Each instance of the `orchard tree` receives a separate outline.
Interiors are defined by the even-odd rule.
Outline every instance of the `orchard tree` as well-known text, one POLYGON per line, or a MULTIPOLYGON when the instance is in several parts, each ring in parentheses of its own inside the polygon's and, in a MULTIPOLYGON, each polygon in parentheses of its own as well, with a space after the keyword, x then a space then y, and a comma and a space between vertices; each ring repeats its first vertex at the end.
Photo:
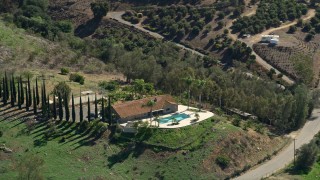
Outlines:
POLYGON ((93 12, 95 20, 96 19, 102 19, 105 15, 106 17, 108 10, 109 12, 109 6, 107 2, 99 1, 98 2, 94 2, 90 4, 92 12, 93 12))

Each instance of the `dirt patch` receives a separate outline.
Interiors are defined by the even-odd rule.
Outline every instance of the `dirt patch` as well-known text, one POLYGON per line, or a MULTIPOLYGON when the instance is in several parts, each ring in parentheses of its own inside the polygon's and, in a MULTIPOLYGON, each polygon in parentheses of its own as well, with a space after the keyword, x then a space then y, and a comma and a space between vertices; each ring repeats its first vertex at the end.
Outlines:
POLYGON ((230 134, 227 138, 225 138, 218 143, 216 143, 216 148, 203 162, 203 168, 205 172, 210 172, 214 171, 218 179, 222 179, 228 177, 234 173, 234 172, 241 171, 246 168, 247 169, 256 164, 264 160, 267 156, 271 156, 273 153, 273 151, 282 148, 286 144, 284 139, 279 137, 275 138, 271 138, 267 136, 256 133, 255 131, 249 130, 248 133, 242 132, 238 132, 230 134), (216 159, 220 156, 227 157, 230 161, 229 165, 223 169, 218 165, 217 166, 216 159))

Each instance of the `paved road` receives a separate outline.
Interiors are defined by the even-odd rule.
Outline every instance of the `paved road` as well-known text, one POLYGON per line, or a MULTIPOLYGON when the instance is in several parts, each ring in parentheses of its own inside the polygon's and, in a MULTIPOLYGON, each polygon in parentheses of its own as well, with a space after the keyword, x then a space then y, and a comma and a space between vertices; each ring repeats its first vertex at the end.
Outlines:
MULTIPOLYGON (((234 179, 237 180, 258 180, 264 177, 267 177, 271 175, 275 172, 281 169, 287 167, 285 166, 292 162, 294 158, 293 159, 294 149, 293 151, 294 146, 293 141, 290 145, 273 158, 269 161, 259 166, 255 169, 251 170, 240 176, 234 179)), ((295 137, 296 141, 296 149, 300 148, 303 144, 310 142, 314 135, 318 133, 320 130, 320 109, 314 110, 314 111, 312 120, 308 121, 305 125, 295 137)))
MULTIPOLYGON (((133 24, 129 22, 122 19, 122 15, 126 12, 124 11, 119 11, 115 12, 108 12, 107 16, 105 18, 115 19, 117 21, 123 24, 125 24, 129 26, 131 26, 144 32, 145 32, 158 39, 164 39, 164 37, 163 36, 159 34, 148 30, 144 28, 143 27, 140 23, 138 24, 133 24)), ((187 47, 179 43, 173 42, 174 43, 179 47, 186 50, 192 52, 190 53, 198 55, 202 57, 206 55, 187 47)))

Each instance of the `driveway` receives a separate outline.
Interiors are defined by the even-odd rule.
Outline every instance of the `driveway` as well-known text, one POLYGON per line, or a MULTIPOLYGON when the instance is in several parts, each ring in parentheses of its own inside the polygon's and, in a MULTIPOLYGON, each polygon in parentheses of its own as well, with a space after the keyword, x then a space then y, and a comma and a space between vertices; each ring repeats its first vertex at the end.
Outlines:
MULTIPOLYGON (((137 24, 133 24, 130 22, 126 21, 122 19, 122 15, 126 12, 124 11, 118 11, 116 12, 108 12, 107 16, 104 18, 108 18, 113 19, 123 24, 125 24, 129 26, 133 27, 149 34, 153 37, 159 39, 166 39, 163 36, 155 32, 153 32, 142 27, 141 23, 137 24)), ((202 57, 206 55, 187 47, 179 43, 173 42, 171 43, 174 43, 179 47, 185 50, 189 51, 193 54, 194 54, 198 55, 202 57)))
MULTIPOLYGON (((287 165, 293 161, 294 157, 293 158, 294 150, 294 142, 292 142, 292 143, 269 161, 259 166, 258 166, 254 169, 250 170, 244 174, 234 179, 237 180, 258 180, 262 178, 267 177, 279 170, 286 167, 287 165)), ((295 137, 296 141, 295 145, 296 149, 300 148, 302 145, 310 142, 316 133, 317 134, 320 130, 320 109, 316 109, 315 111, 314 109, 312 120, 309 120, 295 137)))

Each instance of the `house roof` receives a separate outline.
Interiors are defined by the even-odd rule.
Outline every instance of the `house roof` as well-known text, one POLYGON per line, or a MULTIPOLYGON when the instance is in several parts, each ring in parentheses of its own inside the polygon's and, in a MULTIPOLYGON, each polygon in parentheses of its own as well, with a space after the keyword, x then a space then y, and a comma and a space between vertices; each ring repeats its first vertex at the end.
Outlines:
POLYGON ((176 103, 172 96, 168 95, 158 95, 160 96, 155 96, 127 102, 118 102, 112 106, 113 108, 120 117, 121 118, 125 118, 150 112, 151 108, 147 106, 147 103, 151 100, 155 100, 156 102, 152 108, 152 112, 153 111, 157 111, 165 108, 166 105, 171 104, 176 104, 176 103))

